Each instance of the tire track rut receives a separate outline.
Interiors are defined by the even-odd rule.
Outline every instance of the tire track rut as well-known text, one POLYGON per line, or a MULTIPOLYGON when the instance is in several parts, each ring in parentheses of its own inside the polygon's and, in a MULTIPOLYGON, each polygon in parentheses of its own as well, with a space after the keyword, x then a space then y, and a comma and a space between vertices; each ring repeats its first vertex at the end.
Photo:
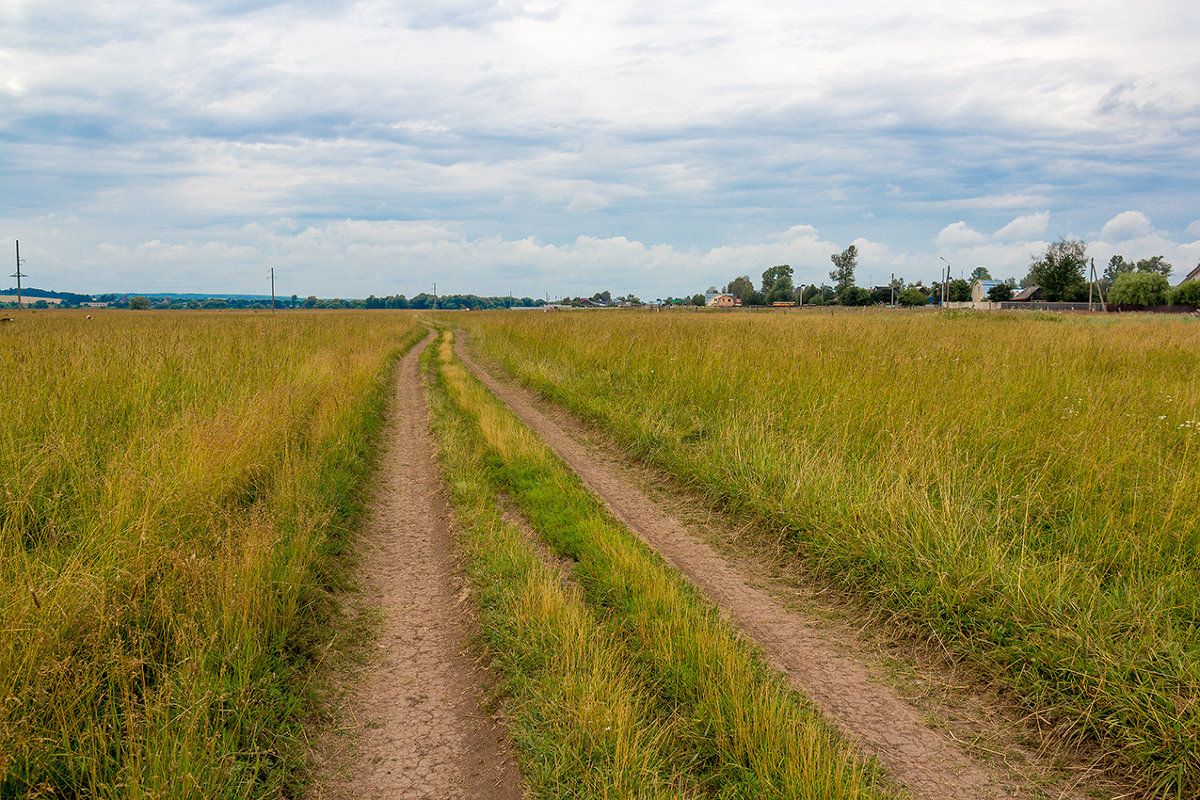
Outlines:
POLYGON ((429 336, 407 353, 398 365, 377 477, 378 488, 370 505, 362 540, 361 578, 367 603, 382 614, 375 652, 350 699, 349 708, 357 729, 356 754, 340 771, 348 776, 343 785, 327 789, 329 795, 360 800, 369 798, 514 799, 522 796, 521 780, 506 733, 496 720, 480 708, 486 674, 469 653, 470 620, 459 600, 462 584, 448 502, 444 496, 419 365, 419 354, 431 340, 429 336))

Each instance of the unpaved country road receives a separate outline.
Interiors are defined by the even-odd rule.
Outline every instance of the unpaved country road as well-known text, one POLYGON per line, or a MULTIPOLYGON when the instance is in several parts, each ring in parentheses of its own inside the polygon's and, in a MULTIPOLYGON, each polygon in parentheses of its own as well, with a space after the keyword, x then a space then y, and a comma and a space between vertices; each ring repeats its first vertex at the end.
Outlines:
POLYGON ((533 393, 496 380, 463 352, 466 337, 460 337, 459 355, 466 366, 525 422, 580 476, 590 490, 606 502, 612 513, 694 583, 764 650, 774 667, 785 673, 794 687, 811 699, 824 716, 867 753, 874 754, 900 784, 921 800, 989 800, 993 798, 1034 797, 1087 798, 1072 786, 1048 787, 1018 786, 1007 775, 967 755, 949 736, 924 724, 918 711, 889 686, 871 680, 865 664, 849 655, 806 615, 785 606, 764 590, 750 584, 752 577, 729 562, 710 545, 689 533, 682 523, 659 510, 653 501, 570 435, 564 426, 579 425, 560 413, 555 415, 563 425, 542 411, 543 404, 533 393))
POLYGON ((431 337, 427 337, 404 356, 395 373, 396 384, 377 473, 378 486, 362 538, 361 576, 367 603, 383 613, 378 632, 378 648, 356 690, 349 709, 360 730, 355 756, 337 770, 348 777, 337 786, 322 786, 320 795, 365 800, 379 798, 446 798, 514 800, 522 795, 521 780, 504 730, 479 707, 485 676, 468 651, 469 630, 465 608, 458 600, 462 585, 448 504, 444 497, 417 359, 431 337))

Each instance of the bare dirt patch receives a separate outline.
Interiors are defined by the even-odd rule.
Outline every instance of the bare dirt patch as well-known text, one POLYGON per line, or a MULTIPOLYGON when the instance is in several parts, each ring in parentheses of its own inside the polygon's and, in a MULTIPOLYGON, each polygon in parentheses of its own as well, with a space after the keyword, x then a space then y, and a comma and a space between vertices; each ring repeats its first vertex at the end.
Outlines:
POLYGON ((662 508, 664 502, 637 487, 639 470, 610 443, 572 416, 538 399, 532 392, 498 381, 460 350, 462 361, 554 450, 608 506, 611 512, 703 591, 830 720, 865 752, 874 755, 916 798, 1082 798, 1127 793, 1084 765, 1064 771, 1054 755, 1018 740, 1024 727, 1010 720, 987 720, 967 707, 985 700, 967 690, 955 696, 945 677, 930 679, 913 669, 922 658, 908 659, 898 670, 896 652, 868 643, 844 621, 811 613, 813 589, 795 575, 781 575, 779 565, 754 556, 753 548, 737 547, 737 557, 723 552, 662 508), (966 723, 952 726, 945 716, 959 708, 966 723), (893 674, 888 682, 878 679, 890 670, 893 674), (896 684, 909 684, 902 694, 896 684), (909 700, 918 694, 919 706, 909 700))
POLYGON ((396 371, 396 392, 391 405, 377 480, 379 484, 362 538, 361 582, 366 606, 380 615, 375 646, 348 693, 345 712, 350 721, 341 754, 329 754, 312 796, 361 800, 368 798, 520 798, 523 785, 505 732, 498 720, 483 709, 487 673, 472 656, 470 615, 462 600, 467 596, 457 557, 449 507, 437 465, 418 360, 427 339, 404 356, 396 371))

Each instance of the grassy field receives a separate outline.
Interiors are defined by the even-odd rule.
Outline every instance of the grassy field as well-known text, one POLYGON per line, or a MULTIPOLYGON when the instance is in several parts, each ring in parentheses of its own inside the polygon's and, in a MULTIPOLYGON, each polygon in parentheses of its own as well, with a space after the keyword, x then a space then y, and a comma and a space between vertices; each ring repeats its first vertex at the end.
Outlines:
POLYGON ((132 314, 24 313, 0 329, 0 372, 6 384, 0 419, 0 797, 273 797, 290 791, 303 774, 300 715, 309 712, 308 669, 326 643, 329 593, 343 571, 341 548, 370 460, 393 358, 419 334, 410 317, 393 314, 132 314))
POLYGON ((706 602, 628 531, 615 522, 548 448, 466 372, 453 353, 451 336, 447 331, 430 366, 438 376, 434 407, 447 477, 460 518, 469 572, 480 601, 483 634, 510 699, 506 714, 522 755, 523 771, 533 797, 680 797, 845 799, 897 797, 868 766, 744 645, 706 602), (501 515, 504 497, 529 521, 529 535, 501 515), (535 541, 562 561, 565 576, 537 552, 535 541))
POLYGON ((533 387, 614 433, 634 453, 663 467, 719 505, 785 532, 797 559, 919 634, 936 639, 1067 737, 1101 746, 1161 797, 1192 798, 1200 794, 1200 328, 1194 320, 901 313, 659 314, 606 312, 545 314, 490 313, 459 317, 480 347, 533 387))

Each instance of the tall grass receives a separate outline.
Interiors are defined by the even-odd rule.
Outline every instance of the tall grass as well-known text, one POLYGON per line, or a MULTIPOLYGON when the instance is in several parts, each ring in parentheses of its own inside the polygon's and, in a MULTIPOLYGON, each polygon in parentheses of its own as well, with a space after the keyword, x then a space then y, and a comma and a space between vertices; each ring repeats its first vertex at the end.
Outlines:
POLYGON ((612 519, 563 464, 455 361, 447 338, 439 350, 440 392, 435 396, 445 462, 465 529, 469 571, 480 594, 485 636, 513 695, 513 729, 525 755, 525 772, 535 796, 684 796, 810 798, 880 798, 894 796, 852 750, 742 644, 714 610, 645 546, 612 519), (550 550, 572 564, 573 583, 564 585, 513 526, 502 521, 496 509, 500 492, 512 499, 550 550))
POLYGON ((754 515, 789 533, 797 558, 975 664, 1066 736, 1102 744, 1161 796, 1195 797, 1200 790, 1200 439, 1200 326, 1190 321, 935 316, 922 314, 808 315, 648 315, 603 313, 544 315, 490 314, 469 318, 478 344, 539 391, 613 431, 626 445, 733 511, 754 515))
POLYGON ((265 797, 289 790, 303 773, 296 737, 305 702, 306 666, 319 655, 330 586, 337 582, 342 541, 379 426, 391 360, 417 333, 411 319, 396 315, 119 314, 29 314, 0 330, 0 370, 5 382, 0 428, 0 797, 265 797))

